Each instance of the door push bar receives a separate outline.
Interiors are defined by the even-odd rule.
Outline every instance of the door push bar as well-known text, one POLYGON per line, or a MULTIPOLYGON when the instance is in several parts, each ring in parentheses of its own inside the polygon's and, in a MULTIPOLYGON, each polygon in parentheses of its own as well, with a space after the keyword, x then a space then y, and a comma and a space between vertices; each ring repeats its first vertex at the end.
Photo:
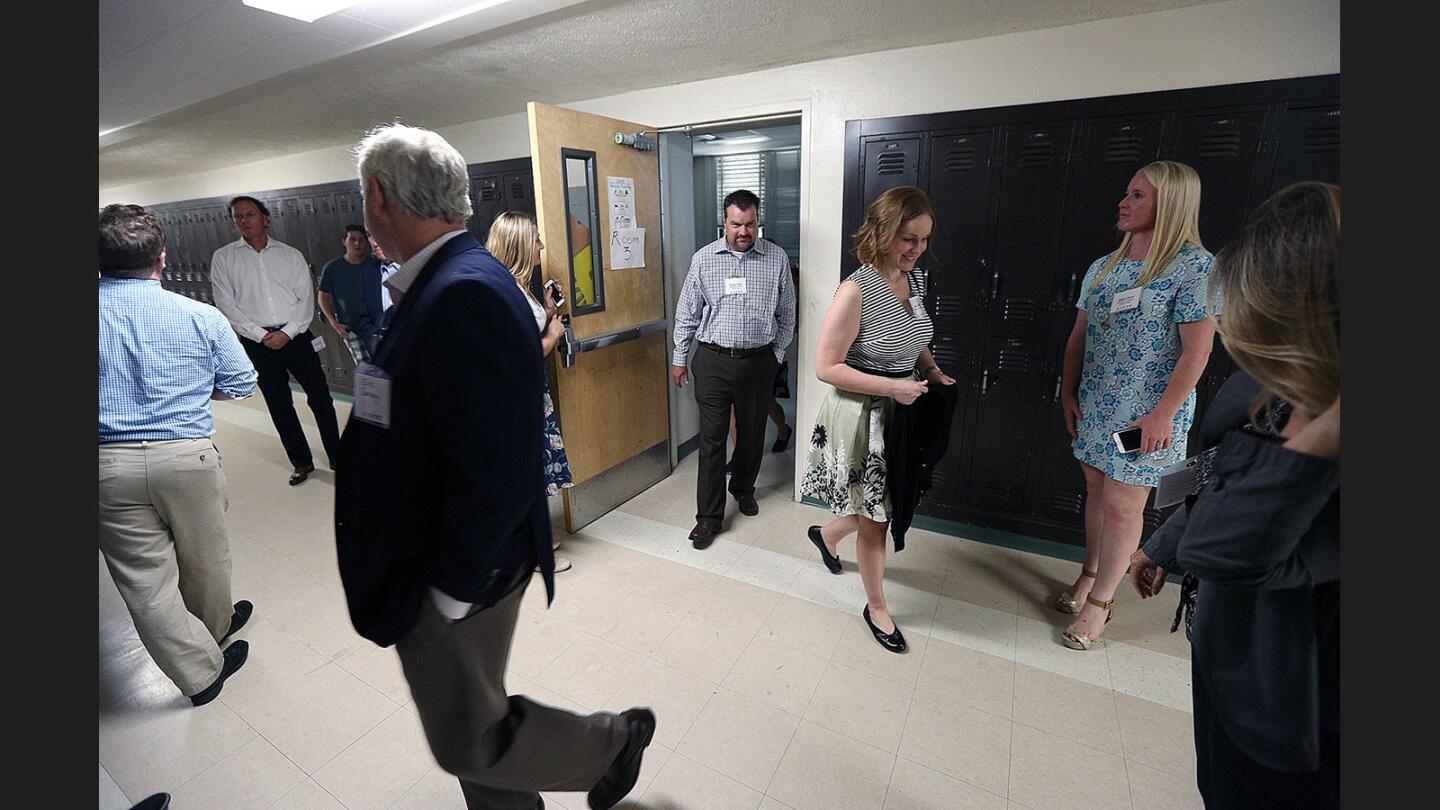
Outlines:
POLYGON ((562 365, 566 368, 574 367, 578 354, 593 351, 635 339, 647 334, 663 331, 668 327, 667 319, 660 319, 640 325, 577 340, 574 335, 568 315, 561 315, 566 328, 561 348, 562 365))

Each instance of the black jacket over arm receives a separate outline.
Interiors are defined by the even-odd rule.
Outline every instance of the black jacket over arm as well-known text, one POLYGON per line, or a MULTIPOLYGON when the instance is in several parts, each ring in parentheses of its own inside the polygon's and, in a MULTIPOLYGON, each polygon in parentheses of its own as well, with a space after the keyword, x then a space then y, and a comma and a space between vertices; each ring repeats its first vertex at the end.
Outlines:
POLYGON ((531 312, 511 274, 467 233, 451 239, 432 257, 397 307, 373 362, 391 376, 391 423, 388 430, 351 417, 342 437, 336 487, 335 521, 340 572, 354 626, 361 635, 385 647, 401 640, 414 624, 432 586, 457 599, 488 606, 502 597, 518 576, 538 564, 544 572, 547 592, 553 594, 551 535, 542 474, 543 362, 531 312))
POLYGON ((1209 483, 1194 501, 1176 512, 1144 546, 1147 556, 1166 569, 1190 572, 1199 578, 1192 644, 1193 668, 1230 738, 1254 761, 1273 770, 1301 772, 1319 768, 1321 728, 1335 734, 1339 723, 1339 463, 1287 450, 1280 439, 1239 430, 1248 420, 1248 406, 1260 388, 1248 376, 1236 371, 1211 404, 1203 428, 1205 447, 1220 443, 1209 483))

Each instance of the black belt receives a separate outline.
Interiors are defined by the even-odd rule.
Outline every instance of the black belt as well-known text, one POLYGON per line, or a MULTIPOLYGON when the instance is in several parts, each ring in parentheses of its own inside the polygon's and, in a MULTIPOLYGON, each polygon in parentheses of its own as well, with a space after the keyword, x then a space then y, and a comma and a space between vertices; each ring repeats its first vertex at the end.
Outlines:
POLYGON ((863 373, 895 379, 900 379, 914 376, 914 370, 894 371, 879 370, 863 367, 847 361, 845 364, 853 369, 863 373))
POLYGON ((735 358, 746 358, 766 352, 773 352, 773 343, 758 347, 748 348, 728 348, 713 344, 700 341, 699 345, 716 353, 735 358))

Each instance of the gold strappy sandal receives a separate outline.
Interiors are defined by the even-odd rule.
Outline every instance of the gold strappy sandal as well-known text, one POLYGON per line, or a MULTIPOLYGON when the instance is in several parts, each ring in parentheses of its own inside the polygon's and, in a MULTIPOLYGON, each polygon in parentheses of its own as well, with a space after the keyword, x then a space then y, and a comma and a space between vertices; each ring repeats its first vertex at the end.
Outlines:
MULTIPOLYGON (((1068 591, 1062 590, 1053 600, 1054 607, 1061 612, 1069 614, 1078 614, 1081 610, 1081 605, 1068 591)), ((1082 568, 1082 577, 1096 578, 1098 573, 1082 568)))
MULTIPOLYGON (((1068 629, 1062 633, 1062 641, 1066 647, 1077 650, 1088 650, 1101 641, 1099 637, 1092 638, 1087 635, 1076 633, 1068 629)), ((1087 596, 1086 601, 1107 611, 1106 626, 1113 617, 1113 611, 1114 599, 1103 602, 1097 600, 1092 597, 1087 596)))

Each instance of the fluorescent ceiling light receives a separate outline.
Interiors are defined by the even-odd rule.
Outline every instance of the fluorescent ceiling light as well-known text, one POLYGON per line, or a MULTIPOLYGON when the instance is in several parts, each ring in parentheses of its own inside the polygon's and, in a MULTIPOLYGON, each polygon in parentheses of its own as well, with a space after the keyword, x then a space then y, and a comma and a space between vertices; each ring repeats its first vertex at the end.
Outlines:
POLYGON ((727 144, 741 144, 756 143, 771 140, 768 136, 753 131, 735 137, 727 136, 722 136, 721 140, 727 144))
POLYGON ((253 8, 289 17, 309 23, 349 7, 359 4, 360 0, 242 0, 243 4, 253 8))

